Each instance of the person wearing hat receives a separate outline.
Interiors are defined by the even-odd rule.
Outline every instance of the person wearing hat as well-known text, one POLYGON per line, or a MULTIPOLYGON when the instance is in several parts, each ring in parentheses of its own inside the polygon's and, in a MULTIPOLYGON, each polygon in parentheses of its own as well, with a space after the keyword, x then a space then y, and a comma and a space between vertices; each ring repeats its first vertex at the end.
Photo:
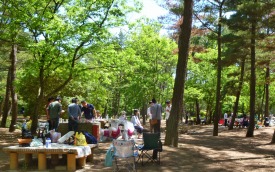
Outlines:
POLYGON ((62 110, 61 97, 58 96, 48 107, 50 120, 51 124, 50 126, 51 126, 50 130, 51 130, 55 129, 53 130, 57 131, 59 124, 59 119, 62 112, 65 112, 63 111, 62 110))

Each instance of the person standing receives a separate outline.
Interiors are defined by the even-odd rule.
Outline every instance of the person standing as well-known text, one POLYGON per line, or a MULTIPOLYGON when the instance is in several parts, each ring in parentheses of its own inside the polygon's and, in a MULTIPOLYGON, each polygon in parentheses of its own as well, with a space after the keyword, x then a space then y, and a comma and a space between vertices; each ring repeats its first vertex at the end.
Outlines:
POLYGON ((123 111, 122 110, 121 115, 119 118, 120 122, 121 121, 127 120, 126 113, 127 112, 123 111))
POLYGON ((82 106, 81 111, 83 115, 84 113, 85 121, 88 122, 92 122, 92 120, 96 117, 94 116, 96 113, 96 111, 93 105, 91 104, 89 104, 84 100, 81 101, 82 106))
POLYGON ((224 116, 224 126, 227 126, 228 115, 225 111, 224 116))
POLYGON ((81 110, 78 104, 77 105, 77 100, 78 99, 74 98, 70 101, 72 102, 68 107, 68 116, 69 120, 68 127, 69 131, 75 131, 75 133, 78 129, 78 125, 81 115, 81 110))
MULTIPOLYGON (((162 115, 162 106, 159 104, 157 102, 155 98, 152 99, 153 104, 150 109, 152 116, 152 121, 156 120, 157 122, 154 124, 152 124, 154 132, 154 133, 158 133, 160 139, 160 130, 162 115)), ((157 159, 157 156, 158 150, 154 149, 153 152, 153 159, 157 159)))
POLYGON ((56 131, 57 131, 59 124, 59 119, 62 112, 62 108, 61 99, 62 98, 58 97, 51 103, 50 103, 49 107, 48 107, 50 119, 51 126, 50 130, 54 130, 53 129, 56 131))
POLYGON ((151 123, 152 116, 151 111, 150 109, 153 104, 152 101, 149 101, 149 106, 147 110, 147 115, 149 119, 150 130, 151 134, 153 130, 153 127, 151 123))
POLYGON ((52 128, 51 123, 49 109, 49 105, 56 99, 53 97, 49 97, 48 100, 48 102, 45 109, 46 111, 46 115, 47 121, 49 125, 49 129, 51 129, 52 128))
POLYGON ((172 105, 171 106, 170 100, 167 100, 166 103, 166 107, 165 111, 166 115, 165 114, 166 124, 167 122, 167 121, 169 118, 172 105))
POLYGON ((156 119, 156 123, 154 124, 152 124, 153 129, 154 133, 158 133, 160 134, 161 119, 162 117, 162 106, 159 104, 157 102, 155 98, 153 98, 152 101, 153 104, 150 109, 152 116, 152 117, 151 121, 155 121, 156 119))

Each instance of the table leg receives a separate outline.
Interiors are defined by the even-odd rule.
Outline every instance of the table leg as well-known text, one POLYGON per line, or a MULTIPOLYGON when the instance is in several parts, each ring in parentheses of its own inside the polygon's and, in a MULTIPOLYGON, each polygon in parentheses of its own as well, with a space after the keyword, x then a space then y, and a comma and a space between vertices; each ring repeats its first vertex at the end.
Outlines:
POLYGON ((75 171, 76 169, 76 155, 74 154, 67 154, 67 170, 70 171, 75 171))
POLYGON ((10 155, 10 169, 12 170, 16 170, 18 167, 18 154, 15 152, 11 152, 10 155))
POLYGON ((94 147, 92 149, 91 147, 91 152, 90 156, 89 154, 87 158, 89 162, 93 162, 93 158, 94 152, 95 147, 94 147))
POLYGON ((32 163, 32 154, 25 154, 25 163, 28 164, 32 163))
POLYGON ((46 170, 47 166, 46 158, 46 154, 44 153, 38 153, 38 170, 46 170))
POLYGON ((86 164, 86 157, 81 157, 83 158, 79 158, 78 161, 78 165, 83 168, 86 164))

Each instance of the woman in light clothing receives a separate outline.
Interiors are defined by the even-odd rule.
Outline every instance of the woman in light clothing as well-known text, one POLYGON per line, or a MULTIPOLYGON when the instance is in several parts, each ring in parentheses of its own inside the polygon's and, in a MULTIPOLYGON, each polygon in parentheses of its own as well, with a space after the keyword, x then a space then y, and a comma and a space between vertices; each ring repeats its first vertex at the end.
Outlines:
POLYGON ((138 117, 139 113, 139 110, 138 109, 134 109, 134 113, 131 119, 132 124, 133 122, 134 127, 137 131, 138 135, 138 139, 142 138, 141 137, 142 131, 143 133, 143 128, 138 117))

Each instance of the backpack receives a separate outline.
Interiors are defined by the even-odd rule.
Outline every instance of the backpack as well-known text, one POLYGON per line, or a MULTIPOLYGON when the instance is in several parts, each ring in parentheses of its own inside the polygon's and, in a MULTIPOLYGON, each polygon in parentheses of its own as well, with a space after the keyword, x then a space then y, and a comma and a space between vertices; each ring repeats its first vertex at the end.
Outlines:
POLYGON ((86 142, 89 144, 97 144, 97 140, 93 135, 88 132, 84 131, 81 132, 84 134, 84 135, 86 139, 86 142))

